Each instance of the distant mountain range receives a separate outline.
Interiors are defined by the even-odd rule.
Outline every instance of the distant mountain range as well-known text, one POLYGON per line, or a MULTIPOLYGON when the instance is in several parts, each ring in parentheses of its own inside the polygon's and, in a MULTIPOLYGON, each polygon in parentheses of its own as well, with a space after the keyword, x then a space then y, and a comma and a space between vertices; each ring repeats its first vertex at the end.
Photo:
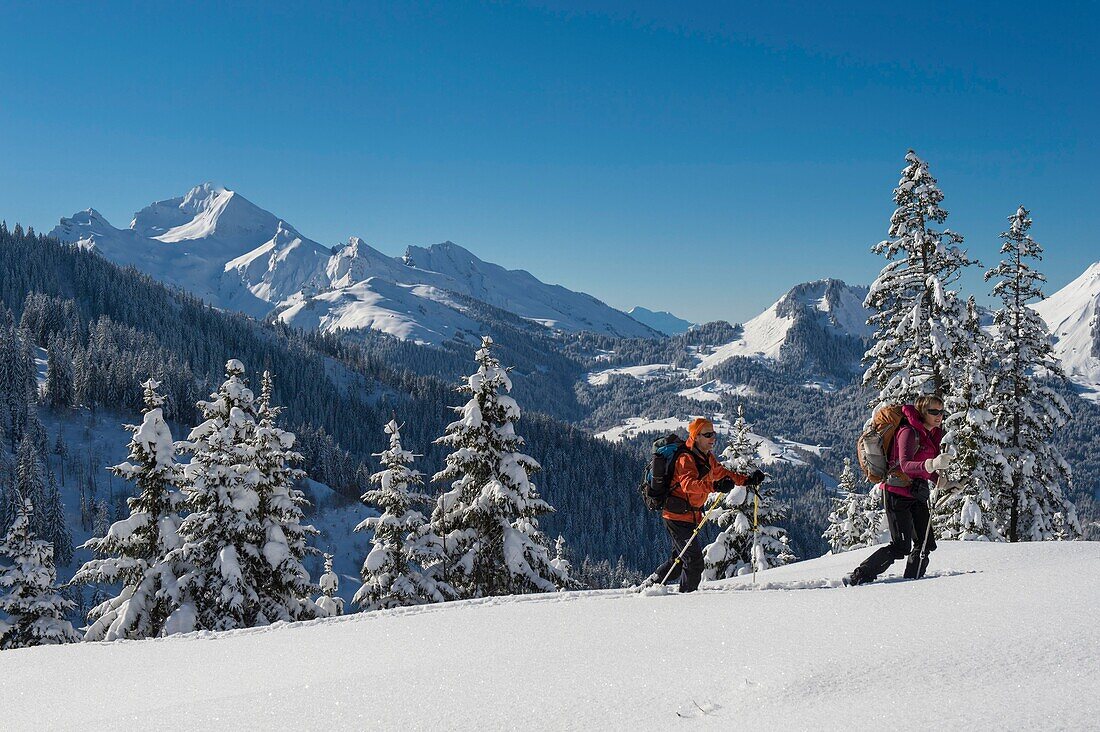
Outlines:
POLYGON ((626 313, 633 318, 666 335, 678 335, 685 332, 694 324, 682 319, 666 311, 653 311, 641 306, 636 306, 626 313))
POLYGON ((131 265, 151 276, 194 293, 216 306, 262 317, 274 312, 288 324, 324 330, 369 328, 421 343, 440 343, 463 330, 478 331, 476 320, 450 293, 466 295, 550 328, 571 332, 589 331, 609 336, 659 338, 659 332, 587 294, 544 283, 524 270, 509 270, 481 260, 467 250, 449 241, 429 247, 409 247, 403 258, 388 257, 354 236, 342 247, 328 248, 301 234, 287 222, 253 204, 238 193, 209 183, 197 186, 182 197, 156 202, 136 213, 128 229, 117 229, 92 208, 63 219, 50 235, 96 251, 120 265, 131 265))
MULTIPOLYGON (((450 240, 428 247, 409 247, 403 257, 389 257, 353 235, 344 245, 328 248, 299 233, 292 225, 230 190, 208 183, 196 187, 183 196, 154 203, 137 212, 127 229, 117 229, 92 208, 63 219, 50 235, 98 252, 120 265, 129 265, 159 280, 185 289, 215 306, 259 317, 273 316, 296 327, 326 331, 371 329, 417 343, 436 345, 485 330, 483 319, 468 297, 546 327, 570 333, 585 331, 615 337, 651 339, 684 334, 694 325, 670 313, 636 307, 626 314, 587 294, 544 283, 524 270, 510 270, 482 260, 450 240)), ((872 334, 863 303, 868 288, 826 279, 797 285, 762 313, 736 328, 736 338, 696 349, 699 373, 737 356, 782 362, 841 379, 856 372, 866 341, 872 334)), ((1057 352, 1069 376, 1089 396, 1100 399, 1100 261, 1067 286, 1034 306, 1051 328, 1057 352)))

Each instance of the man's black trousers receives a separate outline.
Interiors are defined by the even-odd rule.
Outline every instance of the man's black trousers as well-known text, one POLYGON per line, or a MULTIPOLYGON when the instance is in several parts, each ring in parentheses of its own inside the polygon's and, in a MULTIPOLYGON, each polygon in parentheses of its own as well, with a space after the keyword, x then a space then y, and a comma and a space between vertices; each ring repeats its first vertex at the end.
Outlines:
POLYGON ((934 535, 929 537, 923 558, 921 554, 930 520, 928 504, 923 501, 899 495, 886 491, 886 514, 892 542, 872 553, 855 571, 859 582, 870 582, 887 569, 894 561, 908 557, 904 574, 905 578, 918 578, 924 575, 928 562, 928 554, 936 548, 934 535))
POLYGON ((680 576, 680 592, 691 592, 698 589, 705 565, 698 535, 683 555, 681 563, 676 563, 676 558, 687 544, 697 526, 690 522, 674 521, 665 519, 665 524, 674 545, 673 556, 655 571, 658 583, 666 577, 673 580, 680 576))

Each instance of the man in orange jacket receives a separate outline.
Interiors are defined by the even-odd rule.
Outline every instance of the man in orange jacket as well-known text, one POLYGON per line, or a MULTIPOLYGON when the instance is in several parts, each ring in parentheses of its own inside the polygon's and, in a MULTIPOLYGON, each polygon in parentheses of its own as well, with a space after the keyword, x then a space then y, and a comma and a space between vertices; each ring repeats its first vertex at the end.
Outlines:
POLYGON ((693 541, 691 537, 702 520, 704 506, 709 495, 716 492, 727 493, 736 485, 756 488, 766 476, 758 470, 747 476, 731 471, 720 464, 712 453, 717 437, 712 421, 698 417, 689 424, 685 450, 680 453, 675 462, 671 488, 662 515, 674 545, 673 556, 646 581, 647 585, 681 577, 680 592, 692 592, 698 588, 704 567, 703 555, 696 536, 693 541), (683 552, 681 563, 675 560, 683 552), (692 545, 684 550, 690 540, 692 545))

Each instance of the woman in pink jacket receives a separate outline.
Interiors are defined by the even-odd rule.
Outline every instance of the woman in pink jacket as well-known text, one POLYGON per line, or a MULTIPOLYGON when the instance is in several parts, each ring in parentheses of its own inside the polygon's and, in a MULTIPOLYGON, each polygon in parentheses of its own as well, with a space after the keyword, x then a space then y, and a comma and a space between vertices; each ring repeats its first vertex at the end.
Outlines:
POLYGON ((930 485, 938 479, 938 471, 944 470, 950 463, 950 455, 941 453, 942 425, 944 410, 942 399, 935 396, 921 396, 915 404, 903 406, 904 420, 897 430, 890 452, 890 464, 898 469, 891 471, 885 485, 885 507, 891 539, 890 543, 874 552, 843 581, 849 586, 872 582, 896 560, 908 557, 904 574, 905 578, 918 578, 924 575, 928 562, 928 554, 936 548, 934 537, 930 535, 930 513, 929 509, 930 485))

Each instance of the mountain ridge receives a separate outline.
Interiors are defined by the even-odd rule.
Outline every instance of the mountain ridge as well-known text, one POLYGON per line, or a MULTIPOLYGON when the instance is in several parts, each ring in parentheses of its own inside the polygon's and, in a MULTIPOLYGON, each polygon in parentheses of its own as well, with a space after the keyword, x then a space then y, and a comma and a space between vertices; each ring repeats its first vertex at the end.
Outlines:
POLYGON ((541 281, 525 270, 509 270, 481 259, 450 240, 427 247, 410 246, 403 257, 388 257, 353 235, 343 247, 326 247, 306 237, 285 221, 259 207, 236 192, 211 183, 203 183, 182 196, 155 202, 136 212, 128 229, 115 228, 93 208, 62 219, 49 235, 98 252, 118 264, 133 266, 156 279, 187 289, 215 306, 236 310, 260 319, 273 312, 297 314, 299 304, 312 298, 313 307, 323 309, 328 302, 340 302, 340 311, 310 319, 323 329, 333 322, 351 323, 436 345, 452 335, 456 322, 473 320, 439 310, 452 305, 437 292, 450 291, 469 296, 551 328, 571 332, 590 331, 611 336, 655 338, 662 334, 588 294, 541 281), (347 297, 316 298, 319 294, 349 289, 347 297), (391 319, 405 322, 409 327, 388 327, 391 319), (368 294, 372 282, 386 292, 368 294), (395 287, 404 288, 404 297, 394 299, 395 287), (433 320, 429 313, 437 313, 442 320, 433 320))

